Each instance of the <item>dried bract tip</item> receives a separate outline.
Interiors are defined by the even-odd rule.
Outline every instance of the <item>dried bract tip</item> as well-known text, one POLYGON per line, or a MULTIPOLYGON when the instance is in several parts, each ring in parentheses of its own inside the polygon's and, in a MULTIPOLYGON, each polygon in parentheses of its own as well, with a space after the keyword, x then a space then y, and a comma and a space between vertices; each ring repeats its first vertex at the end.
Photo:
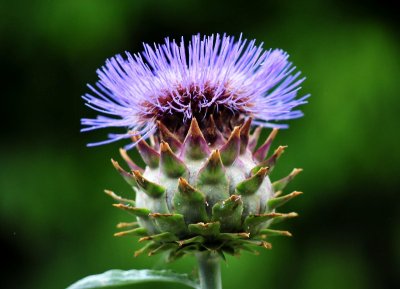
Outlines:
POLYGON ((159 163, 159 157, 160 157, 157 151, 149 145, 148 146, 147 142, 142 139, 138 136, 134 135, 136 136, 132 136, 133 143, 137 143, 137 147, 141 156, 146 164, 148 166, 152 168, 157 168, 159 163))
POLYGON ((257 161, 262 162, 265 158, 267 155, 272 143, 276 136, 278 132, 278 129, 274 128, 272 131, 264 143, 264 144, 261 145, 253 155, 253 156, 257 161))
POLYGON ((108 190, 104 190, 105 193, 115 200, 122 203, 126 203, 132 206, 135 206, 135 201, 129 199, 123 198, 117 195, 112 191, 108 190))
POLYGON ((133 207, 128 205, 120 204, 113 204, 114 207, 121 209, 138 217, 140 217, 145 218, 149 216, 150 212, 151 211, 145 208, 141 208, 133 207))
POLYGON ((219 150, 213 150, 210 156, 204 165, 203 168, 200 169, 198 179, 203 183, 217 183, 223 180, 225 180, 225 172, 224 167, 222 163, 221 156, 219 152, 219 150))
POLYGON ((119 151, 121 156, 125 161, 127 163, 131 170, 138 170, 142 172, 143 172, 143 169, 141 168, 133 162, 134 161, 130 158, 125 149, 120 148, 119 151))
POLYGON ((245 151, 247 147, 249 140, 250 135, 249 134, 252 121, 252 118, 248 118, 242 126, 241 125, 240 132, 240 152, 242 155, 245 151))
POLYGON ((165 188, 161 186, 146 179, 140 172, 141 171, 133 171, 134 176, 138 184, 149 197, 155 198, 159 198, 164 195, 165 189, 165 188))
POLYGON ((126 231, 118 232, 113 235, 116 237, 120 237, 128 235, 139 236, 143 236, 147 234, 147 231, 143 228, 136 228, 134 229, 128 230, 126 231))
POLYGON ((240 127, 236 126, 231 133, 227 142, 221 147, 220 151, 222 160, 225 166, 228 166, 232 164, 237 158, 239 154, 240 150, 240 127))
POLYGON ((169 177, 172 178, 176 178, 182 176, 186 171, 186 167, 182 160, 179 159, 173 152, 167 142, 162 141, 160 145, 160 167, 163 172, 169 177))
POLYGON ((205 158, 209 153, 209 148, 207 143, 201 131, 196 118, 192 118, 190 127, 183 144, 183 155, 188 159, 196 160, 205 158))
POLYGON ((272 225, 277 224, 281 222, 285 221, 292 218, 298 217, 298 214, 295 212, 290 212, 292 213, 282 214, 280 215, 282 216, 279 216, 273 219, 272 223, 270 224, 272 225))
POLYGON ((275 151, 273 155, 269 158, 259 163, 252 171, 254 173, 261 167, 269 167, 269 172, 273 172, 272 171, 275 166, 277 161, 283 153, 287 146, 279 146, 275 151))
POLYGON ((135 227, 135 228, 139 226, 138 222, 128 222, 130 223, 125 222, 121 222, 119 223, 118 223, 116 227, 120 229, 125 228, 130 228, 135 227))
POLYGON ((261 234, 265 234, 267 236, 265 237, 281 236, 292 237, 292 234, 288 231, 273 230, 269 229, 264 229, 260 231, 261 234))
POLYGON ((269 210, 272 210, 280 206, 281 206, 290 200, 299 195, 304 194, 301 192, 295 191, 287 195, 275 198, 270 199, 267 203, 269 210))
POLYGON ((295 168, 289 175, 273 183, 274 190, 277 191, 281 191, 286 187, 288 183, 294 179, 301 171, 302 173, 302 169, 298 168, 295 168))
POLYGON ((263 127, 259 126, 257 127, 256 127, 252 134, 250 136, 248 147, 248 148, 252 153, 257 145, 258 141, 258 140, 260 136, 262 129, 262 128, 263 127))
POLYGON ((256 174, 245 180, 241 182, 236 186, 236 190, 239 194, 244 195, 250 195, 256 193, 257 191, 261 185, 269 169, 268 167, 261 167, 256 174))
POLYGON ((135 180, 131 174, 127 172, 120 166, 118 162, 112 159, 111 160, 111 161, 114 167, 120 174, 128 184, 134 187, 137 185, 135 180))
POLYGON ((171 147, 174 152, 175 152, 181 149, 182 145, 181 141, 160 121, 157 121, 158 131, 159 129, 160 135, 162 140, 170 144, 171 147))

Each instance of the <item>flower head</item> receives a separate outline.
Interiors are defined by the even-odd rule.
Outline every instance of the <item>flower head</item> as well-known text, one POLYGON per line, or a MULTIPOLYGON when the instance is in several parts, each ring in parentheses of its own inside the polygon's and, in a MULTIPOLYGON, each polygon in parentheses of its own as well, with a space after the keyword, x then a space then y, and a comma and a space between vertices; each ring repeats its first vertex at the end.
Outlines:
POLYGON ((276 121, 285 120, 301 117, 303 112, 294 109, 304 103, 308 95, 297 99, 297 93, 304 78, 299 78, 300 72, 295 72, 295 68, 288 60, 288 54, 279 49, 264 50, 262 44, 256 45, 255 40, 249 41, 240 37, 236 42, 234 37, 216 35, 207 36, 193 35, 187 46, 183 39, 178 43, 165 38, 165 43, 152 46, 145 44, 143 54, 134 54, 126 53, 126 58, 118 55, 107 60, 105 65, 97 71, 100 80, 96 84, 97 88, 89 85, 94 94, 83 95, 87 106, 107 116, 101 115, 94 119, 82 119, 83 131, 112 127, 122 127, 130 130, 120 134, 110 134, 108 140, 90 145, 98 145, 128 138, 135 134, 146 138, 157 130, 157 121, 162 121, 172 132, 180 130, 187 131, 191 118, 196 118, 200 124, 206 119, 219 116, 223 121, 235 124, 242 122, 245 117, 253 117, 253 124, 268 127, 285 128, 286 124, 277 124, 276 121))

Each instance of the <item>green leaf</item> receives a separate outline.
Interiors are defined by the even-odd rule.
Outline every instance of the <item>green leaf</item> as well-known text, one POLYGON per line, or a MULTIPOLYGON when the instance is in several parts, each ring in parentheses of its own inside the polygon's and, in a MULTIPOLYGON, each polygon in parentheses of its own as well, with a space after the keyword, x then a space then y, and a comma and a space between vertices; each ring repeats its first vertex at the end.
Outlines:
POLYGON ((181 274, 166 270, 156 271, 158 270, 130 270, 126 271, 122 270, 110 270, 101 274, 88 276, 78 281, 67 288, 68 289, 83 289, 106 288, 110 288, 119 287, 119 286, 136 284, 148 282, 173 282, 183 284, 193 288, 199 289, 200 288, 198 283, 191 279, 185 274, 181 274))

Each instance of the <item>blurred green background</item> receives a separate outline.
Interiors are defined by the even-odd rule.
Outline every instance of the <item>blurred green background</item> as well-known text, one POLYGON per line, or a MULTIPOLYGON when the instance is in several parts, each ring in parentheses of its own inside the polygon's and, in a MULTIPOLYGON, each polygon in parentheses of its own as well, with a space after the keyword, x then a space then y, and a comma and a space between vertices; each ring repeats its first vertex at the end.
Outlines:
MULTIPOLYGON (((305 194, 285 207, 285 211, 298 211, 301 217, 279 226, 294 233, 294 238, 273 240, 273 250, 262 251, 259 257, 244 253, 240 258, 230 258, 222 267, 225 288, 304 288, 344 289, 395 288, 400 274, 400 201, 398 189, 400 160, 399 107, 400 70, 398 16, 393 4, 377 1, 312 0, 294 1, 214 1, 210 0, 126 1, 59 0, 13 1, 2 0, 0 10, 1 92, 0 193, 2 288, 64 288, 81 277, 115 268, 171 268, 177 271, 192 273, 195 263, 191 257, 166 265, 162 258, 144 256, 133 258, 137 243, 135 238, 113 238, 116 222, 129 220, 129 216, 111 207, 112 201, 101 192, 106 188, 129 194, 130 189, 113 169, 109 161, 111 157, 119 160, 118 149, 121 143, 95 148, 85 148, 86 143, 103 139, 107 132, 79 133, 81 117, 93 117, 95 113, 84 107, 81 95, 88 91, 86 83, 94 83, 97 78, 95 70, 116 53, 141 51, 141 42, 161 42, 165 36, 175 37, 225 32, 265 41, 265 47, 285 49, 307 78, 302 91, 313 94, 304 108, 305 118, 290 122, 291 128, 280 133, 276 143, 290 145, 272 176, 274 180, 285 175, 294 167, 303 167, 304 171, 287 189, 302 190, 305 194)), ((159 284, 138 286, 133 288, 184 288, 175 284, 159 284)))

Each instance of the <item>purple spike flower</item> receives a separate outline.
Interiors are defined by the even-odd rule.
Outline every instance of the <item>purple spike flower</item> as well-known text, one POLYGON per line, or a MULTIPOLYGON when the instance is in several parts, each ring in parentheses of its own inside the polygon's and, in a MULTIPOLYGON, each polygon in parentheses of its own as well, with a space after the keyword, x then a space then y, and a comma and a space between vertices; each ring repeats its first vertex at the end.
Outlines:
POLYGON ((100 115, 94 119, 82 118, 83 131, 112 127, 127 127, 130 131, 120 134, 110 134, 108 140, 91 144, 89 146, 105 144, 138 135, 147 138, 157 130, 157 121, 186 127, 194 116, 200 122, 207 116, 220 112, 254 118, 253 124, 268 127, 284 128, 288 125, 273 123, 277 121, 297 118, 302 116, 302 112, 294 108, 306 102, 307 95, 300 98, 295 98, 304 78, 299 79, 300 72, 295 72, 295 68, 288 60, 288 54, 279 49, 264 50, 262 44, 256 45, 255 40, 249 41, 240 37, 236 43, 234 37, 217 35, 207 36, 193 35, 187 46, 182 37, 180 44, 166 38, 164 44, 145 45, 142 54, 134 54, 126 53, 126 59, 119 55, 107 60, 105 65, 97 71, 100 80, 96 84, 97 88, 89 85, 94 94, 83 95, 87 106, 107 116, 100 115))

